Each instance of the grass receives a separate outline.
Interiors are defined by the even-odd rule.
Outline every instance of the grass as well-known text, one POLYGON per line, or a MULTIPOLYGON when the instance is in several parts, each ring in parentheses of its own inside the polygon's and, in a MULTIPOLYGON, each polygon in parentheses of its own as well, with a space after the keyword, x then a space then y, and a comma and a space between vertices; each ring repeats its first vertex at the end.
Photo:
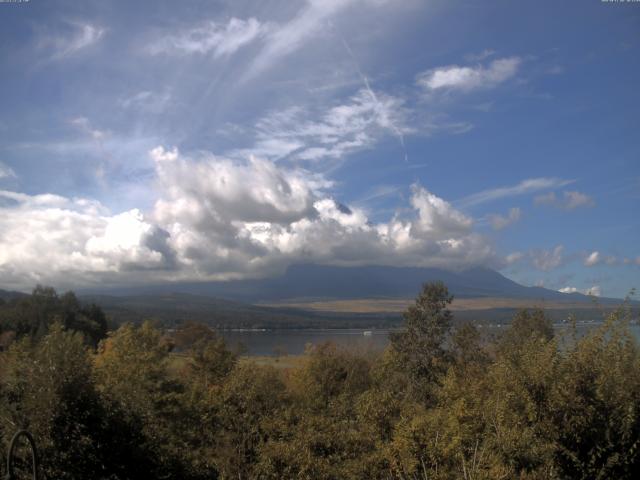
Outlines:
MULTIPOLYGON (((246 364, 255 364, 261 366, 269 366, 283 370, 295 369, 301 365, 305 355, 297 355, 269 356, 252 356, 246 355, 240 357, 239 362, 246 364)), ((168 371, 174 377, 179 377, 189 362, 189 358, 187 354, 183 353, 174 353, 169 354, 168 371)))
MULTIPOLYGON (((263 304, 267 306, 281 308, 294 308, 316 312, 361 314, 386 313, 399 313, 403 311, 410 305, 414 303, 415 299, 377 299, 356 299, 298 302, 291 302, 263 304)), ((483 297, 481 298, 455 298, 450 308, 454 311, 470 311, 500 309, 511 308, 516 309, 538 307, 545 309, 594 309, 593 303, 589 301, 576 301, 570 298, 566 301, 544 300, 538 300, 527 298, 520 299, 516 298, 483 297)))
POLYGON ((252 363, 261 366, 270 366, 279 369, 287 370, 290 369, 294 369, 300 366, 304 359, 304 355, 289 355, 280 357, 272 356, 245 356, 241 357, 240 362, 247 363, 252 363))

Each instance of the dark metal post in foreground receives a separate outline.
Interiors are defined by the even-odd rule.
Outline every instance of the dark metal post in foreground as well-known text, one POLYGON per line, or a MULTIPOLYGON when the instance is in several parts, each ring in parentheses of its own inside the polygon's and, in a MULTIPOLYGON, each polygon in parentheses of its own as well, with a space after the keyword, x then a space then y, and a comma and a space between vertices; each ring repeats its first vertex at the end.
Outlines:
POLYGON ((32 480, 38 480, 38 472, 39 464, 35 442, 31 434, 25 430, 19 430, 13 437, 9 446, 7 460, 7 472, 5 480, 15 480, 15 475, 13 471, 13 462, 18 440, 21 436, 26 438, 31 448, 32 468, 33 475, 32 480))

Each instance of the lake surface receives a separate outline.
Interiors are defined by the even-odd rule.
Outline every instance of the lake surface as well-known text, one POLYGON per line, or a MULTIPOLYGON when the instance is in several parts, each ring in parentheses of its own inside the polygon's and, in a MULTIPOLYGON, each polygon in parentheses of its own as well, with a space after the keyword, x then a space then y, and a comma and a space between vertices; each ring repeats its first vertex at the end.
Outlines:
MULTIPOLYGON (((220 332, 230 346, 243 345, 247 355, 256 356, 275 356, 278 352, 293 355, 303 354, 307 345, 330 341, 340 346, 352 349, 372 350, 383 350, 388 343, 389 329, 298 329, 288 330, 248 330, 224 331, 220 332)), ((486 326, 478 326, 485 335, 498 335, 508 327, 507 325, 498 325, 486 326)), ((583 335, 595 327, 600 326, 601 322, 587 322, 578 324, 577 329, 579 335, 583 335)), ((636 338, 640 341, 640 325, 633 324, 630 328, 636 338)), ((559 324, 554 326, 559 334, 567 329, 566 324, 559 324)))

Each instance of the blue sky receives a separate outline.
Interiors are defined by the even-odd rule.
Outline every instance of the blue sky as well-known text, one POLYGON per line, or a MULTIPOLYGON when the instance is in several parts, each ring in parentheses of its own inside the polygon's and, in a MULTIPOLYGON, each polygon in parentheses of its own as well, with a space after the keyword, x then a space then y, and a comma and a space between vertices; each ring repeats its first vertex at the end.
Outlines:
POLYGON ((421 265, 456 269, 487 265, 524 284, 622 297, 640 280, 640 124, 640 3, 606 3, 598 0, 553 2, 386 0, 74 2, 34 0, 0 5, 0 287, 26 289, 41 281, 61 287, 240 278, 274 275, 293 263, 421 265))

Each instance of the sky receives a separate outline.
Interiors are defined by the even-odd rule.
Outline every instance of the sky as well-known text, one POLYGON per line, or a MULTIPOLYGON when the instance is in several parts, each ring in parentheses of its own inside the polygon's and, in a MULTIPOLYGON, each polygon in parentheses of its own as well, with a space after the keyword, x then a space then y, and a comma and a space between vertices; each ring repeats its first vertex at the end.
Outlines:
POLYGON ((0 5, 0 288, 27 290, 40 283, 66 288, 257 278, 281 274, 291 264, 426 266, 458 270, 477 267, 493 268, 521 284, 622 298, 640 281, 640 3, 593 0, 555 2, 405 0, 101 1, 29 0, 0 5))

